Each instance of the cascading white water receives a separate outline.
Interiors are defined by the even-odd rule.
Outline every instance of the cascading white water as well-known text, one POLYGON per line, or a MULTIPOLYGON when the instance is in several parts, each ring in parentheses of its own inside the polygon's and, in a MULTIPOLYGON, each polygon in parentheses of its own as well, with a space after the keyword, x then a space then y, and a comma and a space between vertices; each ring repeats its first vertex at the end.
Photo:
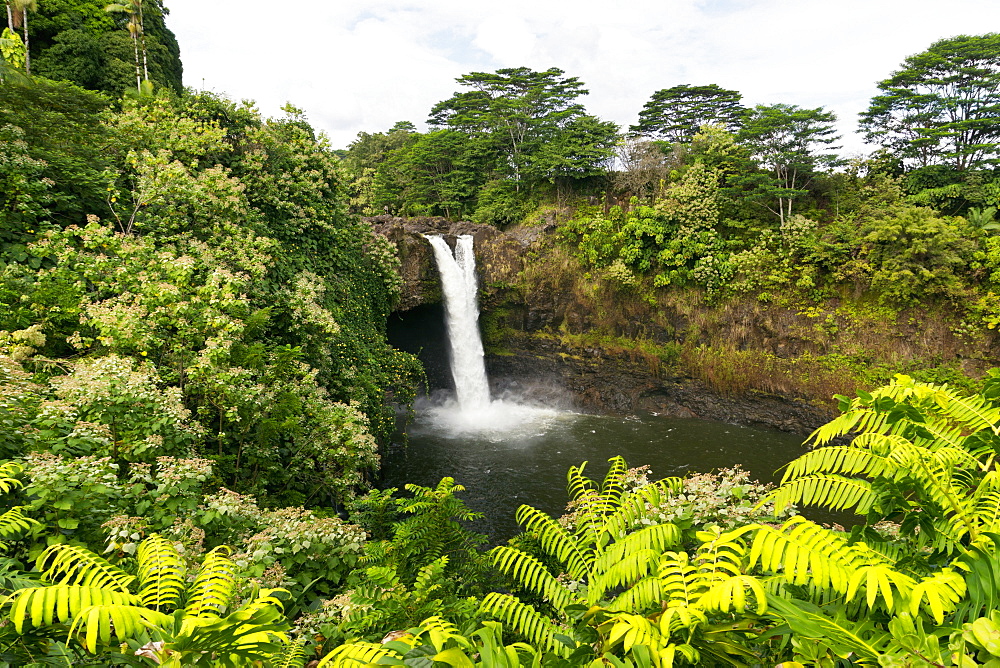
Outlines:
POLYGON ((427 399, 417 403, 418 418, 410 432, 426 429, 449 438, 463 438, 472 434, 489 441, 527 440, 546 431, 553 422, 570 414, 542 406, 525 404, 520 401, 491 400, 484 360, 484 353, 478 325, 478 293, 472 235, 458 236, 454 254, 441 235, 424 235, 432 246, 441 279, 446 315, 446 326, 450 343, 452 373, 456 387, 455 401, 436 402, 427 399))
POLYGON ((479 409, 488 406, 490 402, 488 382, 484 362, 484 354, 478 324, 478 289, 472 235, 462 235, 458 237, 454 254, 442 236, 424 235, 432 246, 441 279, 451 353, 451 365, 458 404, 463 411, 479 409))

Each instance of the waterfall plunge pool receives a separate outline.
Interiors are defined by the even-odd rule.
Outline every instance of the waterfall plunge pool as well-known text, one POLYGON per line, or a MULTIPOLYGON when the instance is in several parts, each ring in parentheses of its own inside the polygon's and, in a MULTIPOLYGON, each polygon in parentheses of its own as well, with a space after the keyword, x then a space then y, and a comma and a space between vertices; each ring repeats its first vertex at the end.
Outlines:
POLYGON ((390 341, 399 348, 418 354, 427 368, 429 380, 439 379, 438 388, 449 380, 453 393, 443 392, 417 402, 415 422, 408 427, 409 446, 394 446, 383 460, 380 486, 402 488, 407 482, 433 488, 446 475, 467 488, 459 496, 474 510, 486 516, 473 527, 495 542, 503 542, 520 531, 514 518, 517 507, 526 503, 554 516, 561 515, 567 501, 566 476, 569 467, 588 461, 586 475, 601 480, 608 469, 607 459, 620 454, 631 467, 649 466, 655 478, 703 472, 740 465, 760 482, 775 482, 779 468, 804 452, 803 436, 694 419, 679 419, 647 414, 622 417, 590 415, 556 408, 525 404, 515 399, 491 399, 478 327, 477 282, 472 236, 464 235, 454 238, 454 251, 442 236, 428 236, 441 275, 445 315, 423 314, 429 337, 415 336, 411 326, 405 336, 395 336, 390 322, 390 341), (451 378, 441 369, 445 340, 451 378))
POLYGON ((446 475, 467 488, 459 496, 473 509, 486 516, 472 528, 488 535, 493 542, 504 542, 520 530, 514 518, 517 507, 526 503, 558 518, 567 503, 566 476, 569 467, 589 461, 585 471, 591 478, 600 480, 608 469, 607 459, 621 454, 630 467, 649 465, 655 478, 710 471, 739 464, 760 482, 778 482, 777 469, 806 451, 802 436, 779 431, 759 429, 703 420, 670 418, 648 414, 623 417, 593 415, 528 407, 508 402, 492 402, 493 422, 483 421, 483 414, 457 418, 453 405, 425 401, 417 406, 416 418, 408 430, 409 445, 393 447, 384 459, 380 487, 402 487, 408 482, 432 488, 446 475))

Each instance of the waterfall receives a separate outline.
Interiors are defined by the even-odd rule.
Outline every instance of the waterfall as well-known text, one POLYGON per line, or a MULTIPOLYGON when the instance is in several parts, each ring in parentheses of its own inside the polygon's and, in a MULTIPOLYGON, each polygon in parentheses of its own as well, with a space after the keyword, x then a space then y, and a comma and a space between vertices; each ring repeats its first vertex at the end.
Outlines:
POLYGON ((456 397, 461 410, 479 409, 490 405, 489 389, 484 362, 484 354, 478 324, 478 290, 473 249, 473 238, 470 234, 458 236, 454 255, 443 237, 439 235, 424 235, 433 248, 435 258, 441 278, 451 355, 451 368, 456 390, 456 397))

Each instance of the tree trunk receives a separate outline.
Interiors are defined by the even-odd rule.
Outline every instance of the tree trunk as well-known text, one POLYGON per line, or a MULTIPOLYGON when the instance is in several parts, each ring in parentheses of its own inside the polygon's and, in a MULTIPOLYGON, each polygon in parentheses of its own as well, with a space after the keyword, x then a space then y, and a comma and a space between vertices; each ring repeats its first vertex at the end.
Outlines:
POLYGON ((26 7, 22 11, 22 16, 23 38, 25 49, 25 62, 26 74, 30 76, 30 45, 28 29, 28 11, 26 7))
POLYGON ((13 17, 11 6, 8 1, 6 4, 8 27, 12 32, 14 30, 13 17))
POLYGON ((142 57, 144 80, 148 81, 147 51, 144 30, 144 24, 142 12, 142 6, 140 1, 139 10, 139 34, 141 38, 142 57))
POLYGON ((137 91, 141 93, 141 73, 139 56, 138 37, 133 34, 135 64, 137 85, 137 91))

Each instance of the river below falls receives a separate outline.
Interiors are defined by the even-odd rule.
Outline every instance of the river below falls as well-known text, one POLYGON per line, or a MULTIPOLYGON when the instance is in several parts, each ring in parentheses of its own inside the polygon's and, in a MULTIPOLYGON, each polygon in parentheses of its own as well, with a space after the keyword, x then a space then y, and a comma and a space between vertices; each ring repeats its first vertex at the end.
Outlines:
POLYGON ((566 476, 569 467, 587 461, 586 474, 599 481, 608 470, 607 459, 621 454, 630 467, 649 465, 655 479, 740 465, 760 482, 778 482, 780 467, 806 451, 801 435, 696 419, 668 418, 649 414, 613 417, 539 408, 497 401, 481 411, 460 411, 452 404, 418 403, 416 418, 408 427, 409 445, 393 447, 384 459, 380 487, 403 487, 407 482, 432 487, 447 475, 467 489, 458 495, 473 509, 486 515, 472 527, 488 535, 493 543, 504 542, 519 531, 513 515, 520 504, 529 504, 558 518, 567 503, 566 476))

